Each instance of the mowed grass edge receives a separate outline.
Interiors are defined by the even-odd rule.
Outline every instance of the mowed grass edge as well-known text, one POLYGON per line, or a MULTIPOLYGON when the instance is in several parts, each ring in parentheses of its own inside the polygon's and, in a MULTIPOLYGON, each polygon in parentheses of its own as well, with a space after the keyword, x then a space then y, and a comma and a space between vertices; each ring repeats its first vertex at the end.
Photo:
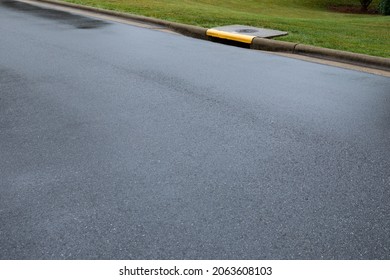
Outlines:
MULTIPOLYGON (((241 24, 259 27, 276 29, 289 32, 288 36, 277 38, 281 40, 359 53, 390 58, 390 16, 359 14, 349 14, 332 12, 328 8, 329 6, 346 5, 359 5, 359 0, 223 0, 105 0, 64 0, 68 2, 152 17, 177 22, 210 28, 211 27, 234 24, 241 24)), ((380 0, 374 0, 371 7, 375 8, 380 0)))

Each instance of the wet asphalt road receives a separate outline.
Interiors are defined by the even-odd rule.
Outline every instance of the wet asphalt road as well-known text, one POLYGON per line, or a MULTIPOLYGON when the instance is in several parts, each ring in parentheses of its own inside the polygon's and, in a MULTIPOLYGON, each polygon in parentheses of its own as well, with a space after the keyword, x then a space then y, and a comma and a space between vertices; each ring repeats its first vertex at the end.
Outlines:
POLYGON ((90 19, 65 13, 33 8, 27 5, 2 1, 0 8, 0 259, 390 259, 390 78, 336 68, 213 43, 162 32, 90 19))

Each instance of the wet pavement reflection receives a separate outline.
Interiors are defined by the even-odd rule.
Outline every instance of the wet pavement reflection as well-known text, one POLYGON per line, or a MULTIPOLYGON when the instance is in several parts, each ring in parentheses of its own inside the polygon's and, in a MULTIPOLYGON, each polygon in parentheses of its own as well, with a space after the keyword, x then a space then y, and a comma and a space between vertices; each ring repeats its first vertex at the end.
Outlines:
POLYGON ((70 25, 78 29, 90 29, 101 28, 105 26, 110 24, 110 23, 103 21, 69 13, 67 12, 40 7, 17 1, 2 0, 0 2, 0 6, 19 11, 31 14, 35 16, 47 19, 54 20, 63 24, 70 25))

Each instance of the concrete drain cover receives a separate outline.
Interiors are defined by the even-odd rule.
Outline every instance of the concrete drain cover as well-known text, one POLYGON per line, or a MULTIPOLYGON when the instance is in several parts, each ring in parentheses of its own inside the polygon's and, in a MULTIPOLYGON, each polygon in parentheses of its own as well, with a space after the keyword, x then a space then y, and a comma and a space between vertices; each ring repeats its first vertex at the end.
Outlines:
POLYGON ((249 26, 239 25, 231 25, 227 26, 224 26, 211 28, 214 30, 232 33, 246 35, 248 35, 256 37, 267 38, 271 38, 280 36, 284 36, 288 34, 287 32, 276 30, 271 29, 259 28, 249 26))

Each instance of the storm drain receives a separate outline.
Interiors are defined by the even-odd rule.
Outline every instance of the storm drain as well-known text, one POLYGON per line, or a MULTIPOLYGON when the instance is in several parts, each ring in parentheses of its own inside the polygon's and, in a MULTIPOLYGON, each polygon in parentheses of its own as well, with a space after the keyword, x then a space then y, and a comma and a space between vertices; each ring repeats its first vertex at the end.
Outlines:
POLYGON ((252 40, 256 37, 265 38, 272 38, 287 35, 289 33, 282 31, 270 29, 260 28, 242 25, 230 25, 228 26, 224 26, 212 28, 207 30, 207 34, 208 36, 225 40, 229 40, 247 44, 251 44, 252 40))

